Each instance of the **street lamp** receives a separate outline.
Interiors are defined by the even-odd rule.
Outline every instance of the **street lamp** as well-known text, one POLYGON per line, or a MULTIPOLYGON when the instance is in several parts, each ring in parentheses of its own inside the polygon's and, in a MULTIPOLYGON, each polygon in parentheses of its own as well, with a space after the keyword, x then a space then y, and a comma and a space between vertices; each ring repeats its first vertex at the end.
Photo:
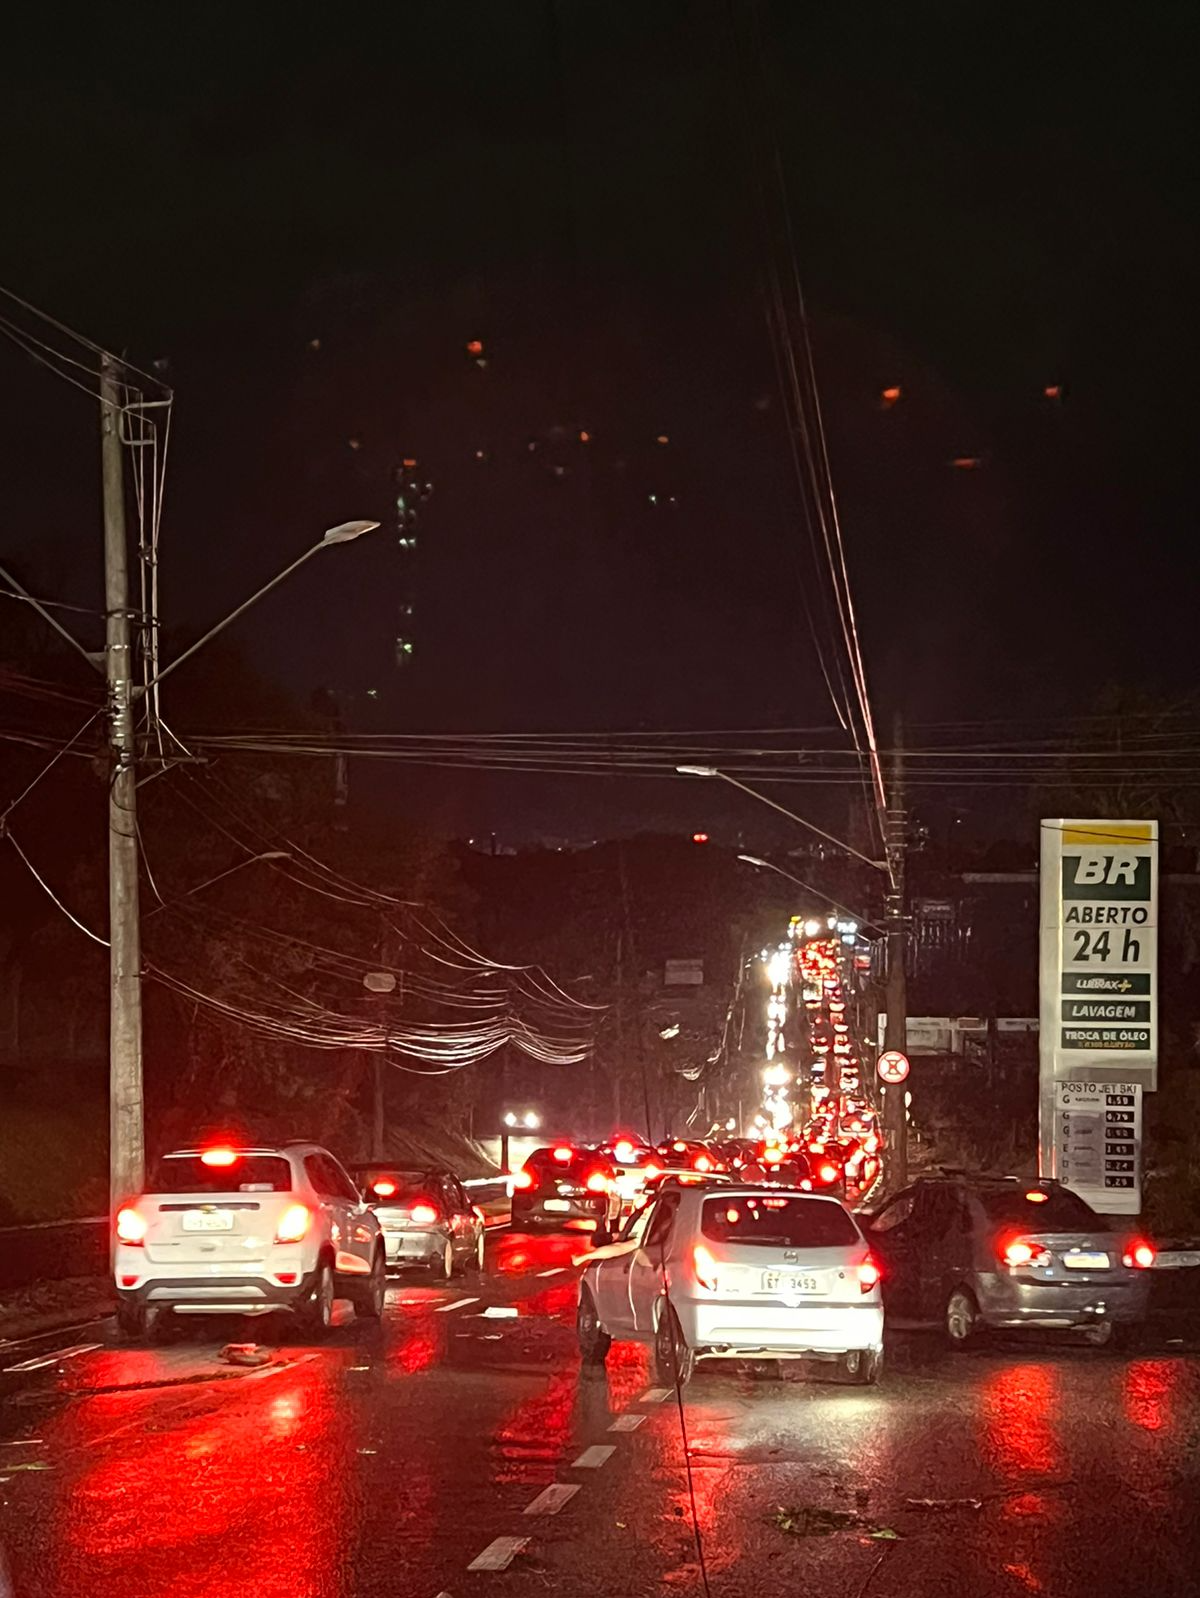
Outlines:
POLYGON ((351 541, 380 526, 379 521, 357 520, 343 523, 327 529, 320 541, 312 546, 237 607, 165 667, 147 684, 137 690, 138 696, 156 687, 175 669, 313 556, 323 549, 351 541))
POLYGON ((826 832, 806 819, 788 810, 769 797, 727 773, 715 767, 698 765, 676 765, 676 772, 681 775, 719 779, 752 796, 835 846, 876 869, 886 872, 890 870, 888 861, 873 860, 846 842, 826 832))

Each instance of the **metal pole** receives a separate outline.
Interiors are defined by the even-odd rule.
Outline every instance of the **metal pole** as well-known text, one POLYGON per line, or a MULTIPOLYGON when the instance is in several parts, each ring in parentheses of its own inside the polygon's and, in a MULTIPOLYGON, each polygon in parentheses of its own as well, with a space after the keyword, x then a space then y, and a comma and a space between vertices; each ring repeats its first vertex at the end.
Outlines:
MULTIPOLYGON (((902 746, 903 732, 900 715, 895 718, 893 765, 888 807, 886 843, 889 879, 886 907, 887 947, 885 1048, 905 1052, 907 1045, 906 943, 905 908, 905 848, 907 824, 902 746)), ((885 1102, 891 1166, 889 1186, 901 1187, 907 1184, 907 1120, 904 1084, 889 1087, 885 1102)))
POLYGON ((104 537, 106 632, 105 664, 112 763, 108 799, 110 974, 110 1188, 114 1205, 140 1191, 144 1181, 144 1115, 136 768, 136 740, 132 713, 133 669, 128 591, 128 550, 125 518, 119 368, 112 356, 101 357, 101 446, 104 537))
POLYGON ((385 1056, 377 1054, 373 1057, 374 1071, 373 1149, 375 1158, 381 1161, 386 1158, 385 1139, 384 1087, 385 1056))

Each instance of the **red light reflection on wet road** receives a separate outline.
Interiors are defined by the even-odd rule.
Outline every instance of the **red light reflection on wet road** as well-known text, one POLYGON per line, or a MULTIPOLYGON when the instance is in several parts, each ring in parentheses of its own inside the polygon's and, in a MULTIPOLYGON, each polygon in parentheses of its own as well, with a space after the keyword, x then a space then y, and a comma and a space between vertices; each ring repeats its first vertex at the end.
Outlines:
POLYGON ((184 1390, 186 1398, 150 1391, 81 1400, 43 1430, 62 1464, 49 1514, 54 1527, 54 1592, 136 1593, 138 1598, 246 1598, 286 1598, 335 1592, 342 1527, 340 1473, 334 1464, 347 1450, 347 1409, 338 1402, 332 1368, 313 1360, 261 1382, 241 1378, 236 1395, 222 1382, 184 1390))
POLYGON ((1126 1367, 1121 1390, 1122 1408, 1127 1420, 1146 1431, 1155 1432, 1173 1424, 1173 1410, 1176 1391, 1182 1378, 1182 1367, 1178 1361, 1139 1360, 1126 1367))
POLYGON ((494 1479, 498 1482, 552 1480, 555 1468, 565 1456, 573 1430, 573 1415, 578 1385, 577 1371, 571 1370, 551 1378, 541 1391, 517 1404, 497 1430, 494 1446, 499 1458, 494 1479))
POLYGON ((1051 1365, 1019 1364, 996 1371, 983 1383, 981 1395, 982 1425, 981 1447, 985 1457, 1005 1474, 1049 1476, 1061 1467, 1062 1455, 1055 1427, 1060 1398, 1060 1371, 1051 1365))

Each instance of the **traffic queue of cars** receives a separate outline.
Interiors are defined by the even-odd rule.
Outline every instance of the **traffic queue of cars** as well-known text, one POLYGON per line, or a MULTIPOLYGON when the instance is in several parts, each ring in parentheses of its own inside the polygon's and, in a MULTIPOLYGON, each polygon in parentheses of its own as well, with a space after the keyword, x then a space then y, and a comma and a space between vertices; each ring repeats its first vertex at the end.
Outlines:
POLYGON ((483 1263, 485 1221, 454 1173, 438 1168, 408 1170, 377 1164, 346 1170, 330 1152, 312 1143, 287 1142, 274 1146, 188 1148, 168 1153, 153 1167, 143 1192, 123 1205, 116 1215, 114 1257, 118 1328, 128 1337, 143 1337, 164 1311, 190 1315, 261 1314, 277 1310, 290 1311, 308 1335, 320 1336, 332 1325, 335 1299, 349 1298, 358 1315, 377 1320, 383 1309, 388 1271, 406 1265, 424 1265, 440 1280, 483 1263))
MULTIPOLYGON (((805 1358, 836 1362, 852 1383, 874 1384, 883 1369, 883 1328, 940 1330, 952 1349, 966 1348, 989 1329, 1057 1328, 1101 1346, 1145 1317, 1154 1247, 1115 1219, 1102 1217, 1058 1182, 947 1174, 923 1176, 874 1210, 852 1209, 853 1196, 869 1193, 877 1175, 877 1133, 869 1108, 853 1106, 833 1125, 809 1123, 801 1140, 701 1142, 679 1138, 653 1148, 628 1137, 592 1150, 561 1149, 573 1217, 595 1227, 594 1248, 582 1261, 577 1333, 584 1360, 603 1360, 613 1339, 640 1341, 652 1347, 660 1380, 687 1382, 700 1360, 805 1358), (608 1184, 609 1203, 581 1209, 578 1176, 585 1168, 608 1184)), ((548 1149, 528 1163, 544 1187, 560 1151, 548 1149)), ((566 1213, 542 1205, 543 1222, 566 1213)))

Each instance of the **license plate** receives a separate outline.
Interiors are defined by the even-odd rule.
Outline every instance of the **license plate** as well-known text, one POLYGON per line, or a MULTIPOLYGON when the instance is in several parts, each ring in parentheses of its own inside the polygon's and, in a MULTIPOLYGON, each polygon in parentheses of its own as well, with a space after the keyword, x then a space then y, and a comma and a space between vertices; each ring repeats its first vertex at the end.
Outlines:
POLYGON ((772 1272, 763 1272, 763 1290, 772 1293, 791 1295, 805 1293, 819 1293, 824 1291, 819 1279, 812 1275, 797 1275, 772 1272))
POLYGON ((233 1213, 228 1211, 186 1211, 182 1217, 182 1230, 189 1232, 205 1232, 230 1231, 233 1227, 233 1213))
POLYGON ((1063 1263, 1066 1268, 1083 1270, 1108 1269, 1110 1265, 1109 1255, 1105 1252, 1074 1252, 1063 1255, 1063 1263))
POLYGON ((544 1209, 551 1212, 562 1213, 569 1212, 571 1205, 566 1199, 547 1199, 544 1203, 544 1209))

